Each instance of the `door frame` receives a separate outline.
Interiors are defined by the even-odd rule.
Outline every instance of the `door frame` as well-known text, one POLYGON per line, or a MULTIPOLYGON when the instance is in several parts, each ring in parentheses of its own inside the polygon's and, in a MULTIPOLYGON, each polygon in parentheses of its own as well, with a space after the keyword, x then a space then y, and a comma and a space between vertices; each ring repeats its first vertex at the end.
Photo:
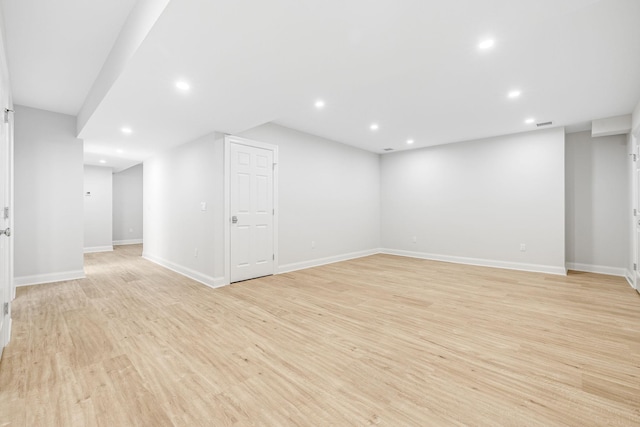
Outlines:
MULTIPOLYGON (((0 135, 0 148, 4 153, 0 156, 3 160, 3 178, 5 199, 0 201, 0 214, 4 214, 3 210, 5 206, 8 207, 8 218, 5 222, 4 227, 13 229, 13 211, 14 191, 13 182, 14 156, 13 152, 14 148, 13 139, 14 115, 10 101, 7 105, 2 107, 2 131, 0 135)), ((4 347, 9 343, 11 335, 12 323, 11 310, 12 302, 15 298, 15 284, 13 278, 14 250, 14 237, 0 237, 7 240, 7 253, 1 255, 7 257, 6 274, 7 282, 4 284, 5 288, 3 293, 5 300, 0 302, 0 316, 4 316, 3 323, 3 327, 0 331, 0 356, 2 355, 4 347), (5 317, 3 311, 3 303, 8 303, 9 309, 5 317)))
POLYGON ((630 157, 635 158, 631 162, 631 200, 633 213, 631 213, 632 260, 632 264, 636 264, 634 269, 632 265, 631 276, 631 286, 637 290, 640 294, 640 240, 639 231, 640 227, 638 221, 640 221, 640 180, 639 176, 640 172, 640 125, 630 133, 631 150, 630 157))
POLYGON ((225 135, 224 142, 224 178, 223 182, 224 190, 224 285, 230 284, 231 257, 231 239, 230 184, 230 150, 231 144, 243 145, 266 150, 272 151, 273 155, 273 175, 272 179, 273 193, 273 206, 274 210, 273 223, 273 248, 274 258, 272 274, 276 274, 279 264, 278 235, 279 212, 278 199, 278 172, 279 168, 278 155, 278 146, 271 144, 239 137, 232 135, 225 135))

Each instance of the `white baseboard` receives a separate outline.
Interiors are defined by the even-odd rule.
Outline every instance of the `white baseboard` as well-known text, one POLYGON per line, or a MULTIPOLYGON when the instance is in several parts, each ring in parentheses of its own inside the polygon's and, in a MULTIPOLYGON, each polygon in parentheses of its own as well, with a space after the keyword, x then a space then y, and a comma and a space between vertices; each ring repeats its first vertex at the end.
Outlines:
POLYGON ((634 279, 633 281, 634 273, 630 270, 628 268, 625 272, 625 278, 629 284, 633 289, 636 289, 634 285, 634 279))
POLYGON ((299 270, 305 269, 348 260, 380 253, 380 249, 372 249, 363 251, 355 252, 334 256, 316 259, 307 261, 285 264, 277 267, 277 271, 276 274, 279 274, 299 270))
POLYGON ((15 277, 14 282, 15 286, 26 286, 65 281, 71 280, 84 279, 85 275, 84 270, 80 270, 76 271, 72 271, 56 273, 34 275, 28 276, 15 277))
POLYGON ((143 239, 131 239, 127 240, 114 240, 113 243, 114 246, 125 245, 141 244, 143 243, 143 239))
POLYGON ((558 275, 567 275, 566 268, 561 267, 533 264, 519 263, 513 262, 494 260, 481 259, 464 257, 445 255, 390 249, 381 249, 380 253, 424 259, 462 264, 515 270, 544 273, 558 275))
POLYGON ((215 277, 209 276, 183 266, 174 263, 156 256, 143 252, 142 257, 150 261, 163 267, 187 277, 211 288, 217 288, 226 285, 224 277, 215 277))
POLYGON ((95 247, 90 247, 84 248, 84 253, 89 253, 106 252, 113 251, 113 246, 99 246, 95 247))
POLYGON ((569 270, 573 270, 577 271, 595 273, 615 276, 626 277, 626 268, 619 268, 604 266, 576 263, 569 262, 565 264, 569 270))

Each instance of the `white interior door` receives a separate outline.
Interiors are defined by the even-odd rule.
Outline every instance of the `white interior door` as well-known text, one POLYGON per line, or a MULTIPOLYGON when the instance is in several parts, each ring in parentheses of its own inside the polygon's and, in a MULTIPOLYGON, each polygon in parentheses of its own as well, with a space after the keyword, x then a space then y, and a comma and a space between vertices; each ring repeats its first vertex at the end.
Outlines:
POLYGON ((11 251, 10 238, 10 221, 8 208, 10 197, 11 167, 10 136, 10 113, 7 113, 3 107, 0 134, 0 354, 8 342, 10 334, 10 327, 9 306, 11 295, 11 266, 10 255, 11 251))
POLYGON ((274 150, 267 149, 235 142, 229 143, 229 201, 230 223, 230 283, 273 274, 275 254, 274 243, 274 150))

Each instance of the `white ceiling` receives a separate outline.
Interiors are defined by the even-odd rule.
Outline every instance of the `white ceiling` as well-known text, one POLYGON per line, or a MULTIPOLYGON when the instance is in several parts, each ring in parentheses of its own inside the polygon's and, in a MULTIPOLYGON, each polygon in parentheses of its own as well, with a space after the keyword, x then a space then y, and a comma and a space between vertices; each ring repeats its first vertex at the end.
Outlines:
MULTIPOLYGON (((78 135, 85 140, 85 162, 95 165, 101 158, 117 170, 133 165, 158 152, 215 130, 234 134, 269 121, 375 152, 384 148, 407 149, 406 139, 413 138, 413 148, 532 130, 537 126, 523 123, 528 116, 560 126, 582 124, 590 120, 630 113, 640 98, 640 1, 636 0, 375 0, 233 0, 172 0, 125 65, 117 70, 113 83, 78 135), (487 36, 496 39, 494 48, 482 52, 476 45, 487 36), (185 94, 174 88, 178 78, 188 81, 192 88, 185 94), (518 99, 506 98, 512 88, 523 91, 518 99), (327 103, 322 111, 313 107, 318 98, 327 103), (132 127, 132 135, 122 135, 122 126, 132 127), (374 133, 368 128, 374 121, 381 127, 374 133)), ((77 115, 134 2, 130 0, 107 2, 98 0, 0 0, 4 10, 8 58, 15 103, 77 115)))
POLYGON ((101 1, 97 0, 1 0, 1 5, 5 19, 4 24, 7 41, 6 45, 14 102, 23 105, 73 115, 77 115, 112 46, 117 38, 123 24, 136 0, 101 1))

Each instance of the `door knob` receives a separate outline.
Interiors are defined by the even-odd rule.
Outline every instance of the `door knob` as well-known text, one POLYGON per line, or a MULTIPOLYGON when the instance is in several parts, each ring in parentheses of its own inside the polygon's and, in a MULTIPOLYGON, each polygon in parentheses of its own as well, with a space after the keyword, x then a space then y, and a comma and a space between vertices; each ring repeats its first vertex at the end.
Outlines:
POLYGON ((235 215, 231 217, 233 218, 231 219, 233 224, 236 224, 238 221, 237 215, 236 217, 235 215))
POLYGON ((11 230, 12 229, 8 228, 4 230, 0 230, 0 235, 4 235, 3 234, 7 236, 8 237, 12 236, 11 235, 11 230))

